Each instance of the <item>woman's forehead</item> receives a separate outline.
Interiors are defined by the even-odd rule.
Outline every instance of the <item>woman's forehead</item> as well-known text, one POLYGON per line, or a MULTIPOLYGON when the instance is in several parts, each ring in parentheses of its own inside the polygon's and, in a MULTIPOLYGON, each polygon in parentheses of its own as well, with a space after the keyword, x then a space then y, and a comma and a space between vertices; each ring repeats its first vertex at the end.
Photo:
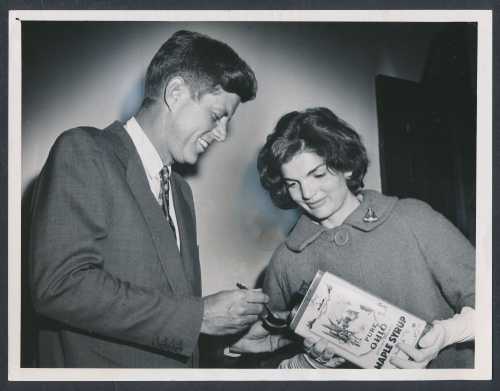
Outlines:
POLYGON ((293 156, 291 160, 281 166, 283 175, 286 177, 301 176, 305 176, 309 174, 313 171, 320 167, 325 165, 325 159, 313 151, 302 151, 293 156))

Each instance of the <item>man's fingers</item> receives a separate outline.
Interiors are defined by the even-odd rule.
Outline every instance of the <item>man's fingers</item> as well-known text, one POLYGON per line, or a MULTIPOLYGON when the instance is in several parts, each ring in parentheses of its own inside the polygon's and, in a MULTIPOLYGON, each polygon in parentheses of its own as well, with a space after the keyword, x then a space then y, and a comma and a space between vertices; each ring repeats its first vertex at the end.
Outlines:
POLYGON ((281 335, 271 335, 269 336, 270 346, 270 350, 271 352, 279 349, 293 342, 293 341, 281 335))
POLYGON ((245 316, 241 318, 243 318, 243 324, 247 325, 251 325, 258 321, 259 318, 258 315, 250 314, 245 316))
POLYGON ((269 296, 261 291, 262 290, 254 289, 252 290, 241 290, 241 292, 244 292, 246 302, 251 303, 268 303, 269 301, 269 296))
POLYGON ((239 315, 256 315, 261 314, 264 310, 264 308, 262 304, 247 303, 243 303, 238 309, 239 315))
POLYGON ((256 322, 257 322, 259 318, 258 317, 257 315, 245 315, 234 318, 233 324, 233 328, 237 331, 239 331, 250 326, 256 322))
POLYGON ((279 349, 290 344, 294 342, 293 340, 282 336, 279 336, 277 347, 279 349))

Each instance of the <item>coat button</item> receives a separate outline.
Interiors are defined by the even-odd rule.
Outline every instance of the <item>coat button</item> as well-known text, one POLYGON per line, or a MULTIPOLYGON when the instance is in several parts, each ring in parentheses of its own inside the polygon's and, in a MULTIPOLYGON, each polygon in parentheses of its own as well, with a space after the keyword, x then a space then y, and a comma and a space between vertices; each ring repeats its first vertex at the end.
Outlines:
POLYGON ((339 246, 343 246, 347 244, 349 241, 349 232, 345 229, 341 229, 335 233, 334 238, 335 243, 339 246))
POLYGON ((332 235, 331 233, 327 231, 323 231, 320 236, 323 240, 330 241, 332 241, 333 240, 332 235))

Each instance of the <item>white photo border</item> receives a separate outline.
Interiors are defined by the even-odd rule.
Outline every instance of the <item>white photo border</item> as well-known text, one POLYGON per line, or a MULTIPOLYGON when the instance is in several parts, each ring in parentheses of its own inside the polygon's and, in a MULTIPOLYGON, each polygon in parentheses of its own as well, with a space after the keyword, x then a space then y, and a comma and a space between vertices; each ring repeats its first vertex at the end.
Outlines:
POLYGON ((8 193, 8 380, 13 381, 208 381, 235 380, 241 381, 286 380, 316 381, 337 380, 488 380, 492 378, 492 151, 492 43, 492 10, 275 10, 257 11, 253 10, 191 11, 119 11, 115 10, 97 11, 24 11, 10 10, 9 15, 9 58, 8 193), (310 22, 476 22, 478 27, 477 90, 476 239, 476 331, 475 350, 475 369, 377 370, 337 369, 333 370, 221 369, 44 369, 21 367, 21 206, 22 184, 21 167, 21 82, 21 25, 23 21, 222 21, 261 22, 265 21, 310 22))

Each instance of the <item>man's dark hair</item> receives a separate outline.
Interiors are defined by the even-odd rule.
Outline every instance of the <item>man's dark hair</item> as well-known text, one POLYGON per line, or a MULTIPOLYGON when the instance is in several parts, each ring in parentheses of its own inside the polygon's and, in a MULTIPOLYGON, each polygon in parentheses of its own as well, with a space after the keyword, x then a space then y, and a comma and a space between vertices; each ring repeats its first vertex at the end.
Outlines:
POLYGON ((279 208, 288 209, 297 207, 289 195, 281 170, 282 165, 292 160, 293 157, 302 152, 306 151, 315 153, 324 159, 328 169, 343 173, 352 171, 352 175, 345 180, 349 190, 356 195, 364 186, 363 180, 367 170, 368 162, 366 150, 357 132, 327 108, 320 107, 318 108, 311 108, 301 112, 295 111, 285 114, 278 122, 273 132, 268 136, 265 144, 260 151, 257 164, 262 186, 269 191, 273 203, 279 208))
POLYGON ((145 85, 145 98, 157 99, 161 97, 164 89, 171 79, 177 76, 182 77, 189 86, 193 95, 199 98, 203 93, 214 91, 219 86, 227 92, 237 94, 240 98, 242 103, 256 98, 257 82, 254 74, 250 67, 240 58, 234 50, 224 43, 195 32, 181 30, 172 35, 161 47, 151 61, 146 72, 145 85))

